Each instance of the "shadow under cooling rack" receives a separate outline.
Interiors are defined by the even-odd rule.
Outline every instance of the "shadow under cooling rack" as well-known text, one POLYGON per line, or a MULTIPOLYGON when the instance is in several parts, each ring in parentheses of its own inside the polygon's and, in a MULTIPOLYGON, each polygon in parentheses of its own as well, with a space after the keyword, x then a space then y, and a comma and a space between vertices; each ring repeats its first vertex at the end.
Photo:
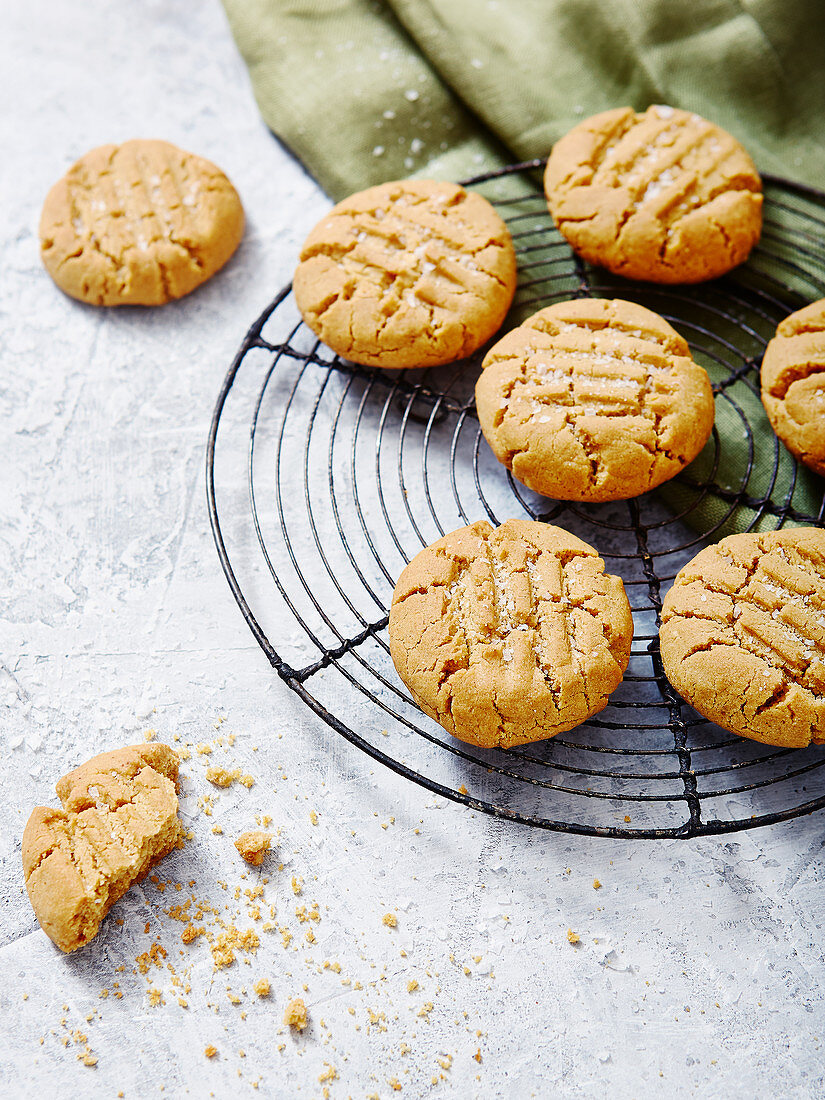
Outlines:
POLYGON ((509 225, 519 257, 519 288, 508 326, 555 300, 587 295, 631 298, 663 315, 684 335, 713 382, 717 408, 716 429, 703 454, 668 487, 627 502, 592 506, 548 500, 525 489, 494 459, 478 427, 472 394, 481 356, 441 369, 393 372, 364 369, 336 358, 303 324, 286 287, 250 328, 221 388, 207 447, 207 493, 213 532, 223 569, 247 623, 279 676, 333 729, 386 766, 442 796, 497 816, 564 832, 646 838, 722 833, 788 819, 825 807, 825 750, 784 750, 736 738, 703 719, 682 702, 663 675, 656 634, 662 598, 679 568, 705 545, 735 529, 763 530, 790 522, 823 523, 823 482, 796 464, 767 428, 759 396, 759 361, 780 319, 809 300, 825 296, 825 195, 778 180, 766 180, 765 231, 748 264, 712 284, 678 289, 626 282, 578 262, 553 226, 531 176, 539 161, 468 181, 491 199, 509 225), (597 547, 610 571, 622 576, 633 608, 635 635, 628 672, 604 711, 571 733, 509 751, 478 749, 455 740, 416 708, 388 657, 387 620, 394 584, 402 568, 421 548, 452 529, 485 518, 496 524, 514 515, 558 523, 597 547))

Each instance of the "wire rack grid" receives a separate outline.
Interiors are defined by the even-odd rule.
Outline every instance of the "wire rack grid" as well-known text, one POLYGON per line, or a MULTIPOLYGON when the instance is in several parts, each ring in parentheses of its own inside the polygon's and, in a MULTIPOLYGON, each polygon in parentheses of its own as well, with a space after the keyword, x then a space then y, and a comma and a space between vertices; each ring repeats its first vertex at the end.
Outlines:
POLYGON ((580 263, 554 228, 534 175, 543 162, 531 161, 466 181, 489 197, 509 225, 519 260, 519 288, 508 325, 554 301, 586 295, 630 298, 662 314, 684 335, 712 378, 717 407, 717 426, 701 457, 664 489, 626 502, 591 506, 550 500, 524 489, 495 461, 479 429, 472 396, 481 355, 445 368, 396 372, 365 369, 335 357, 303 324, 287 286, 251 326, 224 380, 213 415, 207 448, 207 496, 212 529, 223 570, 248 625, 278 675, 328 726, 378 761, 434 793, 489 814, 557 831, 630 838, 679 838, 724 833, 785 820, 825 807, 825 754, 821 749, 787 750, 738 739, 706 721, 682 701, 664 676, 657 642, 662 598, 679 568, 704 546, 734 529, 760 530, 790 523, 822 524, 825 507, 821 481, 798 466, 766 426, 759 399, 759 362, 779 320, 811 299, 825 296, 825 193, 767 177, 763 237, 747 264, 712 284, 676 288, 630 283, 580 263), (417 709, 392 667, 387 636, 388 609, 397 575, 418 550, 452 529, 485 518, 496 524, 513 515, 560 524, 597 547, 609 570, 622 576, 633 609, 635 633, 628 673, 603 712, 569 734, 507 751, 478 749, 455 740, 417 709))

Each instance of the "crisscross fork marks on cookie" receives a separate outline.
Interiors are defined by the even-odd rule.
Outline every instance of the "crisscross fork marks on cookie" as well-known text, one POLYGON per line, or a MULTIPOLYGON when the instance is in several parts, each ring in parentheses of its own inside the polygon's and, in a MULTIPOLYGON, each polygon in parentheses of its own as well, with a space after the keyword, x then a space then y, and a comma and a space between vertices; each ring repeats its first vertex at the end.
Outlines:
POLYGON ((772 427, 794 456, 821 475, 825 477, 825 298, 807 306, 784 319, 766 349, 761 368, 761 396, 772 427))
POLYGON ((773 744, 802 744, 825 739, 825 532, 802 528, 759 535, 733 536, 702 552, 679 574, 662 607, 661 649, 666 671, 674 686, 703 714, 734 732, 773 744))
POLYGON ((635 114, 631 108, 619 108, 583 121, 556 144, 549 159, 545 176, 545 192, 555 223, 576 251, 587 260, 634 279, 649 279, 664 283, 697 282, 717 276, 744 260, 759 236, 761 225, 761 181, 747 153, 729 134, 695 114, 665 106, 652 106, 643 114, 635 114))
POLYGON ((295 298, 306 323, 338 354, 367 365, 394 367, 436 365, 468 355, 499 327, 513 296, 516 279, 515 253, 507 227, 487 200, 456 185, 423 180, 390 182, 361 192, 338 204, 311 232, 304 245, 294 280, 295 298))
POLYGON ((468 194, 457 189, 455 193, 415 194, 405 193, 371 210, 357 209, 331 215, 325 228, 330 239, 312 240, 302 251, 302 261, 324 254, 337 261, 346 277, 346 285, 351 296, 360 280, 368 280, 380 291, 382 309, 396 308, 400 297, 409 305, 427 305, 447 312, 453 307, 455 294, 484 295, 487 277, 500 280, 493 266, 476 257, 486 249, 506 247, 506 243, 489 235, 474 234, 457 213, 468 194))
POLYGON ((475 388, 480 425, 497 458, 532 489, 560 499, 607 500, 637 495, 671 477, 696 456, 711 432, 714 411, 712 390, 706 372, 691 360, 688 346, 670 326, 647 310, 627 302, 594 299, 557 304, 539 312, 496 344, 485 357, 483 373, 475 388))
POLYGON ((747 179, 723 172, 724 165, 736 156, 739 146, 730 137, 698 116, 691 115, 687 121, 681 113, 675 119, 673 110, 655 106, 649 113, 639 118, 608 151, 608 155, 593 176, 592 183, 625 188, 630 198, 628 215, 648 203, 656 206, 660 220, 669 227, 689 210, 704 206, 724 191, 746 186, 747 179), (622 150, 631 146, 630 160, 622 160, 622 150))
POLYGON ((143 304, 158 305, 188 293, 219 269, 235 251, 243 231, 243 211, 237 193, 223 173, 211 163, 162 141, 131 141, 119 146, 103 146, 82 157, 50 192, 44 205, 40 228, 42 259, 57 284, 70 295, 97 305, 143 304))
POLYGON ((420 553, 403 572, 395 591, 390 617, 390 647, 398 672, 424 710, 457 736, 474 743, 510 745, 541 739, 578 724, 605 706, 609 693, 617 686, 628 661, 632 622, 621 581, 604 573, 602 561, 589 546, 559 529, 531 521, 512 521, 494 530, 485 521, 453 533, 420 553))

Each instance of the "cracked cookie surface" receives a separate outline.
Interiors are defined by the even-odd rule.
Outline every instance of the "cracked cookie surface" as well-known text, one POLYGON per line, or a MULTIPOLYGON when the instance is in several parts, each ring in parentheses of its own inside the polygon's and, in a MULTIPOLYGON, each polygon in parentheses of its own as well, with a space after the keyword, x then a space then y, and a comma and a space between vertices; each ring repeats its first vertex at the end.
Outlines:
POLYGON ((608 697, 621 681, 629 659, 633 627, 629 604, 620 578, 604 572, 604 563, 592 547, 558 527, 534 521, 508 520, 496 529, 484 520, 449 534, 417 554, 402 573, 395 588, 389 620, 390 650, 396 669, 421 709, 457 738, 484 747, 509 747, 548 738, 581 724, 608 704, 608 697))
POLYGON ((158 742, 122 748, 96 756, 61 778, 55 787, 64 808, 35 807, 26 823, 22 843, 23 870, 29 898, 41 928, 63 952, 70 952, 88 943, 96 934, 107 911, 127 890, 176 845, 179 835, 177 786, 179 758, 171 748, 158 742))
POLYGON ((545 172, 545 192, 555 224, 574 250, 585 259, 627 278, 665 283, 694 283, 718 277, 744 261, 760 236, 762 213, 761 180, 749 155, 730 134, 696 114, 658 104, 639 114, 628 107, 603 112, 581 122, 553 147, 545 172))
POLYGON ((773 430, 795 457, 821 476, 825 476, 825 298, 791 314, 780 323, 765 352, 761 369, 761 396, 773 430))
POLYGON ((41 257, 52 279, 68 295, 93 305, 159 305, 186 295, 211 277, 233 255, 243 235, 244 215, 238 194, 226 176, 212 163, 162 140, 132 140, 119 145, 104 145, 85 154, 50 191, 44 204, 40 225, 41 257))
POLYGON ((660 634, 661 654, 666 675, 682 697, 702 715, 733 733, 767 744, 798 747, 825 740, 825 532, 815 527, 763 533, 733 535, 700 552, 679 574, 664 601, 660 634))
POLYGON ((693 361, 686 341, 657 314, 633 303, 619 300, 578 299, 544 308, 497 342, 485 356, 482 373, 476 384, 476 403, 480 426, 496 457, 527 487, 555 499, 586 501, 620 500, 635 496, 674 476, 701 451, 714 425, 714 400, 707 372, 693 361))
POLYGON ((389 182, 358 193, 337 204, 314 228, 304 244, 293 285, 296 302, 307 325, 339 356, 363 365, 391 368, 410 368, 442 365, 470 355, 499 329, 512 301, 516 285, 516 259, 508 228, 486 199, 455 184, 423 180, 389 182))

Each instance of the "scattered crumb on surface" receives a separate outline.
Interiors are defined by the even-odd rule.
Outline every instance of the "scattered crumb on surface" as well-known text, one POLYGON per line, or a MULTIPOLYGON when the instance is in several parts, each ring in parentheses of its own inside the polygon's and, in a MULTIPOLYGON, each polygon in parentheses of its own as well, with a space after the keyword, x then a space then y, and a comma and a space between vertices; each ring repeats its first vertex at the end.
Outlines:
POLYGON ((594 878, 593 885, 593 889, 596 890, 600 889, 602 886, 602 884, 598 878, 594 878))
POLYGON ((311 824, 315 827, 318 823, 318 815, 315 810, 311 810, 309 815, 311 824))
POLYGON ((411 979, 407 985, 407 989, 408 993, 412 993, 419 988, 419 982, 415 979, 411 979))
POLYGON ((392 913, 387 912, 382 919, 382 924, 388 927, 393 928, 397 927, 397 917, 392 913))
POLYGON ((580 936, 572 930, 573 929, 568 928, 567 933, 567 939, 569 943, 574 945, 580 942, 580 936))
POLYGON ((206 1046, 204 1050, 204 1054, 206 1058, 210 1059, 215 1057, 218 1052, 215 1046, 210 1044, 206 1046))
POLYGON ((215 786, 222 788, 227 788, 241 778, 241 770, 237 768, 229 770, 217 765, 210 765, 206 771, 206 779, 215 786))
POLYGON ((290 1000, 286 1007, 283 1019, 283 1023, 298 1031, 302 1031, 307 1027, 308 1021, 308 1016, 305 1003, 301 997, 295 997, 290 1000))
POLYGON ((253 987, 256 994, 260 997, 269 997, 271 989, 269 980, 265 978, 261 978, 255 982, 253 987))
POLYGON ((235 847, 246 862, 254 866, 260 866, 263 862, 266 853, 271 845, 271 835, 260 830, 253 830, 242 833, 235 842, 235 847))

